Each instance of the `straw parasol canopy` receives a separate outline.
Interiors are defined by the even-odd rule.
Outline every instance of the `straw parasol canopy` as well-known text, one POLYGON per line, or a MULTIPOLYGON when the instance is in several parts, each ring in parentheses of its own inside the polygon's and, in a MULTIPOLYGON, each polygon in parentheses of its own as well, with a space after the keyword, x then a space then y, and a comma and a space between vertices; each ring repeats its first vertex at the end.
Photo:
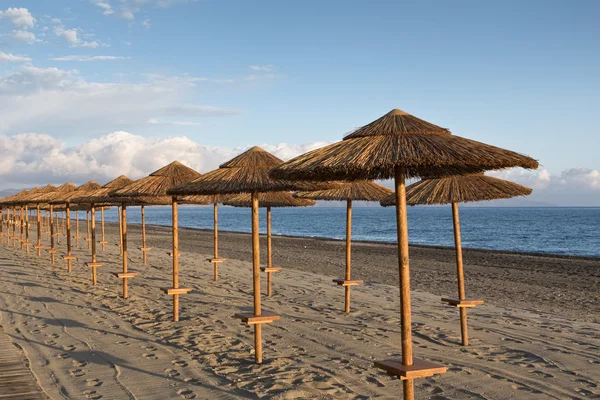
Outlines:
POLYGON ((451 134, 449 130, 420 119, 396 108, 380 118, 348 135, 341 141, 315 150, 295 158, 275 168, 271 175, 278 179, 309 179, 318 181, 332 180, 387 179, 394 177, 396 167, 403 167, 405 178, 446 176, 480 172, 487 170, 520 167, 536 170, 538 162, 530 157, 518 153, 457 136, 451 134))
POLYGON ((378 201, 395 192, 371 181, 362 180, 350 182, 336 182, 336 186, 330 189, 308 192, 297 192, 295 197, 319 200, 334 201, 346 201, 347 205, 346 226, 346 252, 345 275, 344 279, 334 279, 333 282, 344 287, 345 293, 345 312, 350 313, 350 287, 365 283, 361 280, 351 280, 351 242, 352 220, 352 200, 367 201, 378 201))
POLYGON ((274 179, 269 176, 269 170, 282 163, 280 159, 260 148, 255 146, 223 164, 217 169, 207 173, 187 184, 179 186, 167 192, 173 195, 215 195, 245 193, 251 194, 252 206, 253 277, 254 313, 241 313, 234 315, 245 323, 255 325, 255 362, 258 364, 262 363, 262 324, 272 322, 279 319, 279 316, 271 313, 263 313, 261 309, 260 284, 260 263, 258 207, 259 201, 258 197, 259 193, 289 190, 317 190, 323 188, 311 184, 303 183, 299 185, 285 180, 274 179))
POLYGON ((70 203, 72 199, 85 195, 95 190, 101 189, 102 185, 92 180, 91 180, 78 187, 74 190, 69 192, 63 192, 56 195, 51 199, 47 202, 54 205, 57 204, 65 204, 70 203))
POLYGON ((41 188, 37 188, 30 191, 21 197, 17 200, 15 202, 19 204, 33 204, 38 203, 31 200, 35 199, 38 195, 49 193, 55 191, 57 188, 53 185, 49 184, 41 188))
POLYGON ((135 197, 137 196, 154 197, 167 196, 167 191, 176 186, 193 180, 201 176, 199 173, 177 161, 175 161, 151 173, 148 177, 140 179, 125 187, 120 189, 113 194, 117 196, 135 197))
POLYGON ((26 189, 24 190, 19 192, 0 199, 0 204, 5 205, 12 205, 21 198, 24 197, 30 193, 31 189, 26 189))
MULTIPOLYGON (((282 191, 278 192, 258 193, 258 199, 259 207, 266 208, 298 207, 315 206, 315 201, 307 199, 295 198, 290 191, 282 191)), ((251 195, 249 194, 242 194, 231 197, 229 200, 223 202, 224 205, 236 207, 243 207, 247 208, 252 206, 251 195)))
POLYGON ((338 180, 385 179, 394 178, 395 186, 400 282, 400 298, 402 361, 388 360, 375 362, 375 366, 403 379, 404 399, 414 399, 413 379, 446 372, 446 368, 425 361, 413 359, 410 298, 410 275, 408 245, 408 228, 406 214, 405 180, 411 177, 438 177, 482 172, 487 170, 520 167, 531 169, 538 168, 538 162, 532 158, 518 153, 457 136, 452 135, 449 130, 423 120, 398 109, 394 109, 380 118, 356 130, 341 141, 299 156, 273 169, 271 176, 275 179, 316 180, 321 181, 338 180))
MULTIPOLYGON (((435 179, 425 179, 418 182, 407 187, 406 192, 407 204, 412 205, 426 205, 459 203, 485 201, 499 199, 506 199, 521 196, 528 196, 533 190, 524 186, 508 181, 481 174, 470 174, 466 175, 453 176, 435 179)), ((381 206, 391 206, 395 205, 395 199, 392 194, 381 201, 381 206)))
MULTIPOLYGON (((426 179, 411 185, 406 190, 407 204, 414 205, 452 204, 452 209, 456 255, 458 294, 458 298, 442 298, 442 301, 452 306, 458 306, 460 312, 461 330, 461 344, 468 347, 467 307, 473 307, 484 303, 483 300, 466 299, 465 289, 458 203, 512 198, 531 194, 532 189, 504 180, 480 174, 469 174, 471 175, 455 176, 432 179, 426 179)), ((392 206, 396 204, 394 196, 390 196, 380 202, 382 206, 392 206)))
POLYGON ((67 193, 75 191, 78 187, 73 184, 68 182, 56 188, 55 190, 35 196, 29 200, 33 203, 49 203, 54 200, 65 195, 67 193))

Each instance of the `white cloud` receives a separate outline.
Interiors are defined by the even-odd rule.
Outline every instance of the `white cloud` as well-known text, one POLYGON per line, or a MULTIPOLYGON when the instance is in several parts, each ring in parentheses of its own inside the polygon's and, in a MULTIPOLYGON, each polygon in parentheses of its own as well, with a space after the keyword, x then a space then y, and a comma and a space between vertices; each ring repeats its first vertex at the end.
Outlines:
POLYGON ((54 30, 55 35, 62 38, 66 40, 68 44, 72 47, 96 48, 101 44, 97 41, 86 41, 82 40, 79 34, 80 30, 74 28, 70 29, 66 29, 62 27, 56 27, 54 30))
POLYGON ((17 27, 25 29, 34 27, 36 20, 31 14, 27 8, 8 8, 7 10, 3 11, 0 10, 0 19, 7 19, 11 22, 17 27))
POLYGON ((50 134, 60 134, 62 138, 71 135, 93 135, 115 129, 131 129, 136 126, 146 126, 149 119, 164 120, 194 120, 198 118, 240 115, 240 110, 197 104, 188 100, 197 90, 195 82, 191 82, 187 77, 154 76, 150 79, 137 83, 112 82, 108 83, 89 82, 79 75, 78 70, 65 70, 57 68, 40 68, 29 65, 0 77, 0 133, 13 133, 37 131, 41 130, 50 134))
POLYGON ((0 52, 0 62, 30 62, 31 58, 24 56, 12 55, 14 54, 9 53, 5 53, 1 51, 0 52))
MULTIPOLYGON (((0 180, 5 188, 21 185, 42 185, 48 183, 60 184, 69 181, 80 183, 92 179, 104 183, 122 174, 134 179, 142 177, 174 160, 178 160, 196 170, 203 173, 218 167, 221 163, 239 154, 250 146, 236 148, 210 147, 199 144, 186 137, 174 137, 159 139, 147 138, 120 131, 96 138, 75 147, 68 147, 62 142, 47 135, 31 133, 12 136, 0 136, 0 180)), ((261 145, 264 149, 283 159, 289 158, 322 146, 327 143, 312 143, 303 145, 261 145)))
POLYGON ((275 70, 274 66, 269 64, 270 65, 261 65, 263 66, 253 65, 249 66, 249 68, 255 71, 264 72, 271 72, 275 71, 275 70))
POLYGON ((145 19, 142 23, 142 24, 146 29, 150 29, 151 25, 150 21, 149 19, 145 19))
POLYGON ((24 42, 31 44, 37 41, 37 39, 34 33, 28 31, 20 30, 13 30, 11 35, 10 36, 14 38, 16 40, 24 42))
POLYGON ((151 118, 146 122, 150 125, 172 126, 200 126, 201 124, 202 123, 191 121, 178 121, 160 120, 155 118, 151 118))
POLYGON ((106 61, 121 60, 128 59, 131 57, 113 56, 92 56, 72 55, 67 56, 52 58, 53 61, 68 61, 79 62, 102 61, 106 61))
MULTIPOLYGON (((166 8, 179 4, 193 3, 199 0, 121 0, 117 1, 109 0, 91 0, 92 4, 98 7, 102 10, 103 15, 116 17, 129 20, 135 19, 135 15, 141 11, 143 7, 149 6, 153 7, 166 8)), ((147 18, 142 24, 147 28, 149 28, 149 21, 147 18)))

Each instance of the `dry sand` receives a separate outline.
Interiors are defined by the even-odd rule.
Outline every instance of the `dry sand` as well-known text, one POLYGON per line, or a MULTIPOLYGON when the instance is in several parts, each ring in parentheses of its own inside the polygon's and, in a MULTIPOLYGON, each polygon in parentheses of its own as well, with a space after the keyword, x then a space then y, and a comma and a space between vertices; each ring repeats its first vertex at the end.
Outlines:
MULTIPOLYGON (((99 256, 99 284, 92 287, 89 269, 82 264, 90 258, 85 241, 75 253, 79 258, 70 274, 66 270, 66 262, 58 257, 55 265, 50 265, 48 252, 41 257, 0 245, 0 325, 21 346, 42 389, 53 399, 128 399, 323 398, 399 398, 402 388, 401 382, 372 367, 374 360, 400 356, 399 308, 395 246, 357 242, 353 247, 353 277, 368 282, 352 290, 352 313, 343 314, 343 290, 330 281, 343 273, 343 243, 330 240, 275 237, 274 262, 286 268, 274 276, 274 296, 263 300, 263 309, 279 312, 282 319, 263 328, 264 365, 254 366, 252 330, 231 317, 235 312, 251 309, 250 236, 230 233, 221 234, 221 256, 230 259, 221 265, 219 282, 212 282, 212 265, 203 261, 213 253, 211 233, 186 229, 181 232, 180 284, 195 290, 181 298, 181 322, 171 322, 172 299, 158 290, 171 280, 170 230, 160 226, 148 228, 149 264, 141 263, 139 226, 129 226, 130 270, 141 274, 130 281, 130 299, 121 299, 121 281, 110 274, 121 270, 119 248, 111 244, 99 256)), ((416 381, 417 399, 600 399, 600 329, 599 290, 600 260, 516 254, 469 250, 465 252, 468 297, 485 299, 486 304, 469 311, 470 347, 461 348, 457 309, 440 304, 440 295, 453 295, 456 290, 452 250, 411 247, 414 356, 449 366, 446 374, 416 381)), ((108 242, 116 243, 115 225, 107 226, 108 242)), ((64 239, 59 248, 64 252, 64 239)))

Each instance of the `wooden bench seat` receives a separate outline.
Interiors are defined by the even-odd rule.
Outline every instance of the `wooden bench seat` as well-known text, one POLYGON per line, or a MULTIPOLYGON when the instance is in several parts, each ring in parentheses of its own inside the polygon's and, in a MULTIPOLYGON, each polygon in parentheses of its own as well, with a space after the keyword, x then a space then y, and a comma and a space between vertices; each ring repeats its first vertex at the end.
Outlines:
POLYGON ((442 298, 441 301, 448 304, 448 305, 458 307, 474 307, 478 305, 483 305, 484 301, 483 300, 479 300, 467 299, 462 300, 455 298, 442 298))
POLYGON ((148 251, 152 249, 151 247, 139 247, 138 249, 142 251, 148 251))
POLYGON ((341 286, 354 286, 359 285, 364 283, 364 280, 353 280, 337 279, 333 279, 332 281, 341 286))
POLYGON ((77 260, 78 258, 77 256, 71 255, 63 255, 62 258, 66 260, 77 260))
POLYGON ((220 263, 225 261, 228 259, 222 258, 209 258, 205 260, 211 263, 220 263))
POLYGON ((94 268, 98 267, 103 266, 103 263, 97 262, 87 262, 83 265, 94 268))
POLYGON ((377 368, 383 369, 388 375, 397 377, 402 380, 407 380, 433 376, 433 375, 447 373, 447 367, 443 366, 424 360, 413 358, 413 364, 409 366, 404 366, 400 360, 389 359, 381 361, 375 361, 374 366, 377 368))
POLYGON ((258 316, 253 313, 238 313, 234 315, 234 318, 240 319, 244 323, 251 325, 269 323, 280 319, 280 316, 274 313, 266 311, 262 311, 260 316, 258 316))
POLYGON ((162 290, 165 294, 172 295, 177 295, 186 294, 192 291, 192 289, 190 288, 161 288, 161 292, 162 290))
POLYGON ((264 272, 278 272, 282 270, 282 268, 280 267, 269 267, 263 266, 259 268, 261 269, 260 270, 264 272))
POLYGON ((122 273, 114 272, 112 273, 115 277, 123 279, 124 278, 133 278, 139 274, 136 272, 132 272, 122 273))

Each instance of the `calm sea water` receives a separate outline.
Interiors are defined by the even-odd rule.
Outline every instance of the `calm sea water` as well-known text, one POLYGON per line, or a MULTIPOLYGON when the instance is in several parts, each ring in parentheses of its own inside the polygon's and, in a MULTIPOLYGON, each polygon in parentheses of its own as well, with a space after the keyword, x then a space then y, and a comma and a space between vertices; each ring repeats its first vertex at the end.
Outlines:
MULTIPOLYGON (((488 208, 462 207, 460 211, 463 247, 590 256, 600 256, 600 208, 488 208)), ((272 221, 274 234, 345 239, 345 208, 331 207, 273 209, 272 221)), ((409 227, 409 243, 416 244, 454 246, 451 207, 443 207, 410 207, 408 211, 409 227)), ((353 212, 353 239, 389 242, 396 242, 395 212, 393 208, 371 207, 354 207, 353 212)), ((225 207, 219 207, 219 229, 225 231, 250 232, 250 209, 225 207)), ((196 228, 213 229, 213 207, 183 206, 179 210, 180 226, 196 228)), ((146 207, 146 219, 148 224, 171 226, 171 211, 169 207, 146 207)), ((140 208, 130 207, 128 213, 128 223, 140 223, 140 208)), ((114 208, 106 213, 106 221, 116 221, 117 215, 114 208)), ((261 208, 261 231, 265 231, 265 212, 261 208)))

